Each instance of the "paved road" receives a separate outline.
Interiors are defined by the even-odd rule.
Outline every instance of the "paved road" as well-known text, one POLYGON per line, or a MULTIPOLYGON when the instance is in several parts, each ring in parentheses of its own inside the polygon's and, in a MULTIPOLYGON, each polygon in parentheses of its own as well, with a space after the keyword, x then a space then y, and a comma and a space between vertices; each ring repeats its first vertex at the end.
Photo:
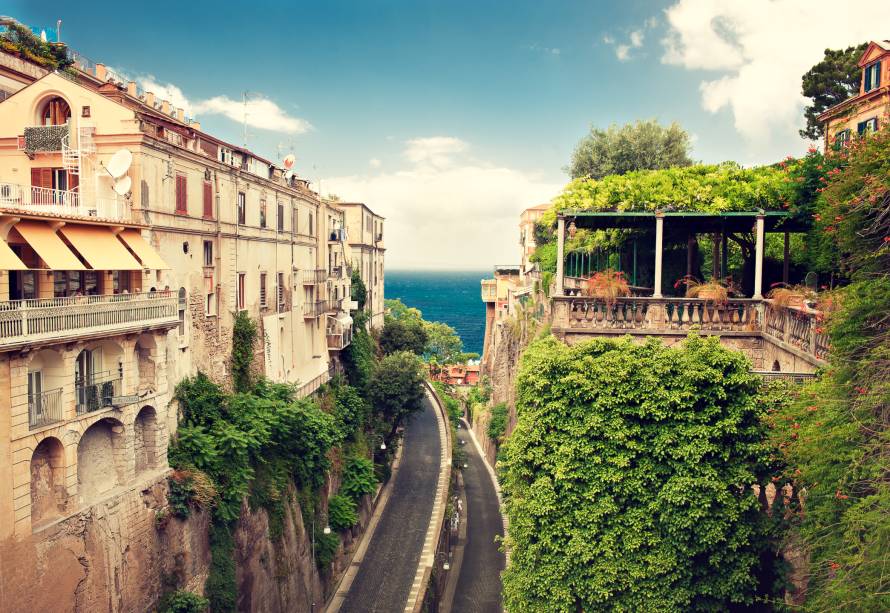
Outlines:
POLYGON ((489 474, 483 461, 469 437, 464 423, 458 433, 458 439, 464 442, 463 447, 466 452, 468 468, 464 469, 463 474, 467 503, 467 539, 453 604, 453 613, 498 613, 502 610, 500 573, 505 565, 505 558, 494 538, 503 535, 503 526, 498 499, 489 474))
POLYGON ((342 613, 374 612, 397 613, 404 610, 417 568, 431 516, 439 475, 441 450, 436 416, 429 400, 425 400, 425 411, 416 415, 406 429, 400 467, 395 477, 391 494, 361 565, 340 609, 342 613))

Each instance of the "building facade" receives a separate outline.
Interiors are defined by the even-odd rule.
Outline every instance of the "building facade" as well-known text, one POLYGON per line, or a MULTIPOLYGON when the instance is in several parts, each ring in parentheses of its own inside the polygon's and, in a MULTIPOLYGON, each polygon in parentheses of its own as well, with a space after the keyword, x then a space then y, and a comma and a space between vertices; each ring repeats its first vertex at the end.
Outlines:
POLYGON ((268 379, 296 384, 301 395, 309 394, 329 379, 351 338, 349 262, 352 256, 344 210, 320 199, 304 181, 247 150, 211 136, 180 110, 129 83, 120 83, 100 64, 62 73, 31 71, 17 58, 5 57, 0 77, 7 94, 0 104, 0 406, 11 408, 0 412, 0 538, 30 535, 101 500, 114 497, 167 470, 165 446, 178 421, 171 393, 178 381, 201 370, 225 385, 235 314, 244 310, 258 323, 257 367, 268 379))
POLYGON ((336 206, 345 212, 351 255, 352 267, 358 271, 367 289, 366 308, 370 315, 370 322, 372 327, 382 327, 385 309, 384 304, 384 260, 385 252, 383 227, 385 218, 373 212, 365 203, 350 203, 336 202, 336 206))
POLYGON ((825 150, 837 146, 844 146, 851 141, 854 135, 863 135, 879 129, 890 113, 890 40, 871 41, 858 63, 862 73, 859 92, 847 100, 828 109, 818 117, 824 126, 825 150))
POLYGON ((521 252, 520 273, 524 280, 528 274, 535 266, 529 259, 536 249, 535 232, 535 226, 537 222, 546 211, 550 208, 551 204, 541 204, 526 209, 521 213, 519 226, 520 232, 520 248, 521 252))

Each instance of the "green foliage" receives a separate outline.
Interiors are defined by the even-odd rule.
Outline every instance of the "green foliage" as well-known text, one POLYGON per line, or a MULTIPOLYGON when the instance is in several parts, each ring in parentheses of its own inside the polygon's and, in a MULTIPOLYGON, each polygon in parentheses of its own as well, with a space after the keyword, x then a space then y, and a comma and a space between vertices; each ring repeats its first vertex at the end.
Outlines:
POLYGON ((357 301, 359 310, 364 310, 367 298, 367 289, 359 271, 358 267, 353 267, 351 278, 351 300, 357 301))
POLYGON ((857 63, 868 45, 866 41, 858 46, 851 46, 842 50, 825 49, 823 59, 804 74, 802 78, 802 94, 812 101, 805 109, 806 127, 799 131, 801 137, 811 140, 818 140, 824 135, 822 122, 818 121, 818 116, 827 109, 843 101, 859 92, 862 72, 857 63))
POLYGON ((531 262, 538 264, 538 268, 542 271, 542 283, 544 292, 549 295, 550 284, 543 284, 543 274, 549 274, 552 282, 552 275, 556 272, 557 250, 558 248, 556 242, 550 242, 548 243, 539 243, 532 255, 530 257, 531 262))
POLYGON ((205 473, 192 469, 187 470, 174 470, 168 478, 168 503, 171 513, 178 518, 183 519, 189 516, 193 507, 205 510, 211 510, 216 505, 218 494, 213 483, 205 473))
POLYGON ((184 590, 176 590, 178 591, 167 593, 159 604, 158 609, 159 613, 205 613, 209 605, 209 600, 195 593, 184 590))
POLYGON ((226 401, 226 393, 201 371, 194 376, 180 381, 175 390, 175 397, 178 403, 181 420, 190 424, 206 426, 224 418, 224 412, 226 401))
POLYGON ((50 70, 61 70, 70 67, 73 61, 68 57, 68 50, 65 44, 45 42, 35 35, 27 27, 14 23, 7 25, 5 31, 0 32, 0 49, 10 53, 20 54, 24 58, 40 65, 50 70))
POLYGON ((692 336, 679 348, 667 348, 654 338, 640 347, 629 340, 595 340, 568 347, 551 337, 533 342, 523 356, 517 382, 517 426, 505 444, 500 464, 509 528, 510 565, 503 575, 506 608, 511 611, 671 611, 728 610, 732 603, 752 603, 756 581, 754 573, 765 545, 766 527, 756 499, 747 487, 766 474, 768 453, 757 395, 759 383, 743 355, 721 348, 718 339, 692 336))
POLYGON ((424 357, 428 362, 433 360, 443 365, 465 363, 468 355, 463 352, 463 343, 454 328, 444 323, 424 321, 423 326, 427 337, 427 341, 424 350, 424 357))
POLYGON ((347 458, 343 470, 340 491, 343 495, 349 496, 353 501, 358 502, 363 495, 375 493, 377 485, 373 463, 366 458, 355 456, 347 458))
POLYGON ((402 351, 409 351, 418 355, 424 354, 429 338, 423 321, 406 318, 399 318, 387 317, 380 335, 379 343, 382 351, 387 355, 402 351))
POLYGON ((421 311, 415 308, 406 305, 398 299, 386 299, 384 303, 386 311, 386 317, 393 319, 405 321, 414 321, 419 322, 423 320, 421 311))
POLYGON ((235 314, 233 326, 233 345, 231 363, 231 369, 235 391, 240 392, 249 391, 253 384, 253 375, 251 370, 254 354, 254 347, 257 336, 256 324, 250 317, 246 311, 239 311, 235 314))
POLYGON ((205 584, 205 593, 209 600, 211 610, 215 613, 234 613, 237 609, 237 585, 236 578, 235 545, 229 526, 222 522, 212 521, 210 529, 210 544, 211 562, 207 580, 205 584))
POLYGON ((375 359, 375 342, 364 326, 359 326, 356 319, 352 341, 341 354, 348 382, 362 393, 366 390, 374 367, 375 359))
POLYGON ((370 408, 368 404, 361 396, 356 388, 348 385, 339 385, 334 388, 334 412, 337 428, 340 433, 342 440, 348 440, 353 438, 367 422, 370 414, 370 408))
POLYGON ((689 134, 675 122, 665 128, 653 119, 620 126, 612 125, 606 130, 592 127, 589 134, 582 138, 573 151, 570 166, 566 169, 572 178, 589 177, 595 179, 614 174, 620 175, 636 170, 691 166, 689 134))
POLYGON ((467 400, 468 404, 472 405, 479 404, 486 405, 491 399, 492 390, 490 382, 487 376, 482 378, 479 384, 471 388, 468 393, 467 400))
POLYGON ((337 533, 332 531, 330 534, 325 534, 321 528, 316 524, 315 537, 315 552, 316 564, 319 569, 326 569, 331 563, 339 547, 340 539, 337 533))
POLYGON ((376 366, 368 386, 368 397, 378 417, 390 425, 390 433, 384 438, 388 445, 395 436, 397 429, 404 424, 409 416, 422 410, 425 396, 424 386, 425 372, 420 358, 414 354, 407 351, 401 351, 385 356, 376 366))
POLYGON ((461 401, 448 389, 446 385, 438 381, 434 381, 432 384, 446 409, 451 424, 455 427, 459 425, 462 414, 461 401))
POLYGON ((488 427, 487 433, 489 438, 496 443, 501 443, 506 432, 508 413, 508 408, 506 403, 500 403, 491 408, 491 416, 488 427))
POLYGON ((328 514, 329 524, 332 529, 338 531, 343 531, 351 528, 358 523, 358 516, 356 510, 356 503, 354 499, 350 497, 338 494, 330 498, 328 502, 328 514))

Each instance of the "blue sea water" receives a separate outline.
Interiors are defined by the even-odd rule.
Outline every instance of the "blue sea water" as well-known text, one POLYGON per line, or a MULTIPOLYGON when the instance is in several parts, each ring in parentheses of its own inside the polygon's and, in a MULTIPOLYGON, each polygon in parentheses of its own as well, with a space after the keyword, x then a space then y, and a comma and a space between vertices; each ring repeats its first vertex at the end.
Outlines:
POLYGON ((485 307, 480 296, 480 280, 491 276, 490 271, 425 271, 387 270, 385 280, 385 298, 390 299, 398 298, 408 306, 419 309, 426 321, 438 321, 446 323, 454 328, 462 339, 465 351, 470 352, 482 353, 485 323, 485 307))

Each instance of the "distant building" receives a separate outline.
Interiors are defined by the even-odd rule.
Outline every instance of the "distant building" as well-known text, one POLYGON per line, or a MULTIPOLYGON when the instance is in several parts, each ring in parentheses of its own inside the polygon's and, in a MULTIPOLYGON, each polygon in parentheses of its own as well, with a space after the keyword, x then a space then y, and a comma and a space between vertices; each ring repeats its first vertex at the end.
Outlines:
POLYGON ((384 218, 373 212, 365 203, 336 202, 335 206, 345 211, 351 262, 353 270, 358 270, 367 290, 366 307, 371 317, 370 322, 373 327, 382 327, 384 316, 384 257, 385 253, 384 240, 384 218))
POLYGON ((520 275, 524 278, 535 265, 529 259, 536 249, 535 232, 535 226, 537 222, 541 217, 551 206, 550 204, 541 204, 526 209, 521 213, 519 226, 520 232, 521 261, 520 266, 520 275))
POLYGON ((480 363, 469 363, 467 364, 456 364, 443 366, 437 371, 431 373, 431 377, 436 381, 447 384, 460 386, 465 385, 476 385, 480 379, 480 363))
POLYGON ((825 149, 835 146, 842 146, 851 141, 854 135, 862 135, 879 129, 882 120, 886 120, 890 109, 890 40, 871 41, 857 63, 862 71, 862 76, 859 93, 823 112, 818 118, 824 124, 825 149))

